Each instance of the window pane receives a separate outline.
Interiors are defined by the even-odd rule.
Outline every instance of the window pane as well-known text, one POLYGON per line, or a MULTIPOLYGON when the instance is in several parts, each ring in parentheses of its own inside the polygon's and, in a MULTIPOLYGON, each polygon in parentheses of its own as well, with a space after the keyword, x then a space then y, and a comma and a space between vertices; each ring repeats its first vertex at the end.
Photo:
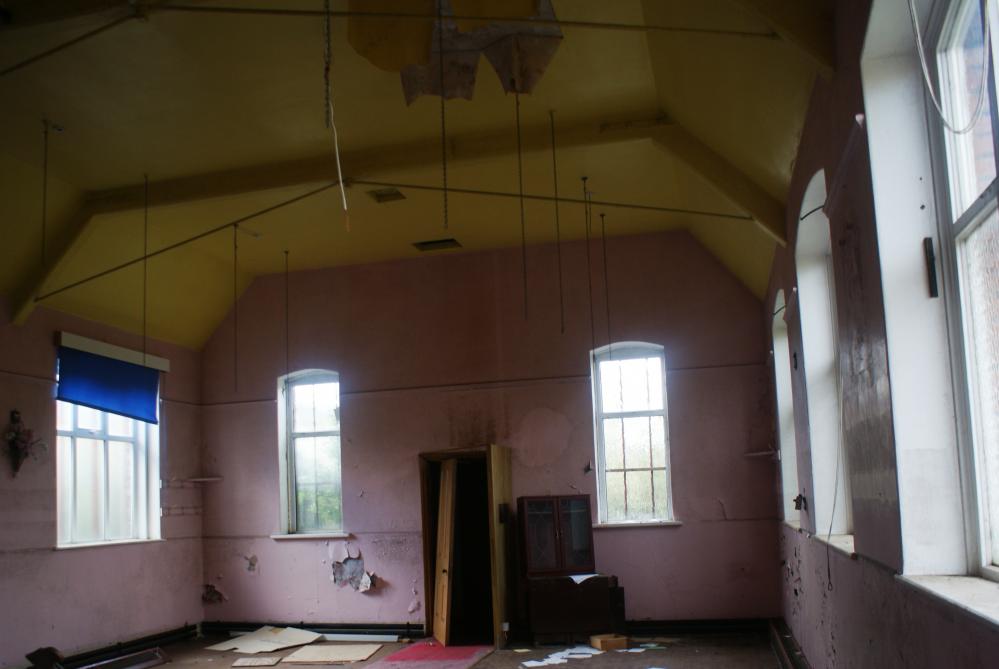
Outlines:
MULTIPOLYGON (((629 468, 647 468, 651 466, 650 438, 650 420, 646 417, 624 418, 625 466, 629 468)), ((629 495, 629 506, 631 499, 629 495)))
POLYGON ((655 470, 653 473, 653 498, 655 506, 655 518, 660 519, 668 519, 670 515, 668 507, 668 484, 665 470, 655 470))
POLYGON ((340 480, 339 437, 329 436, 315 438, 315 480, 320 483, 338 483, 340 480))
POLYGON ((107 413, 108 423, 108 434, 113 436, 124 437, 132 437, 134 433, 134 421, 128 417, 107 413))
POLYGON ((295 471, 296 486, 315 483, 317 479, 316 474, 316 439, 312 437, 304 437, 294 439, 295 471))
POLYGON ((623 424, 622 419, 603 419, 603 426, 604 448, 604 460, 606 469, 624 469, 623 439, 623 424))
POLYGON ((316 489, 317 523, 317 529, 340 529, 341 521, 341 496, 339 483, 319 484, 316 489))
POLYGON ((600 361, 599 366, 600 387, 602 408, 605 413, 616 413, 622 411, 622 405, 620 367, 619 363, 614 361, 600 361))
POLYGON ((314 385, 315 409, 315 431, 333 431, 339 429, 339 383, 324 383, 314 385))
POLYGON ((298 486, 296 496, 296 508, 297 526, 298 530, 310 531, 318 529, 316 514, 316 491, 314 485, 310 484, 307 486, 298 486))
POLYGON ((104 442, 99 440, 85 439, 76 439, 76 473, 75 480, 76 494, 75 529, 72 540, 76 542, 100 541, 103 537, 105 475, 104 466, 104 442))
POLYGON ((292 385, 293 425, 293 432, 311 432, 315 431, 316 418, 315 413, 315 394, 313 385, 302 384, 302 385, 292 385))
POLYGON ((66 543, 70 541, 73 501, 72 495, 73 487, 73 464, 72 441, 71 437, 59 436, 57 440, 57 487, 58 515, 57 522, 59 543, 66 543))
POLYGON ((600 362, 599 370, 602 388, 601 393, 603 410, 606 414, 624 411, 636 411, 659 410, 663 408, 661 361, 658 357, 619 360, 606 360, 600 362))
POLYGON ((653 518, 653 500, 651 471, 631 471, 626 473, 628 510, 627 515, 629 520, 643 520, 653 518))
POLYGON ((980 117, 971 131, 961 135, 945 130, 948 151, 954 218, 958 218, 996 176, 990 114, 990 102, 987 90, 982 92, 986 52, 984 45, 979 0, 964 0, 953 4, 953 23, 942 39, 939 57, 942 104, 946 117, 952 126, 958 129, 964 128, 972 119, 981 93, 984 101, 980 117))
POLYGON ((652 467, 666 467, 666 461, 665 421, 663 416, 655 416, 650 418, 652 453, 652 467))
POLYGON ((62 431, 71 431, 73 428, 73 417, 72 413, 73 409, 73 405, 69 403, 61 401, 57 401, 57 430, 62 431))
POLYGON ((979 431, 980 447, 985 455, 993 563, 999 561, 999 214, 994 212, 967 238, 963 248, 966 281, 967 307, 966 317, 974 362, 972 373, 974 377, 977 405, 975 410, 979 431))
POLYGON ((102 412, 83 406, 77 406, 77 424, 80 429, 102 431, 102 412))
POLYGON ((128 442, 112 441, 107 444, 108 452, 108 505, 107 524, 105 539, 125 539, 134 537, 134 489, 135 485, 134 474, 134 445, 128 442))
POLYGON ((626 519, 624 476, 624 472, 609 472, 606 474, 607 518, 608 521, 620 521, 626 519))

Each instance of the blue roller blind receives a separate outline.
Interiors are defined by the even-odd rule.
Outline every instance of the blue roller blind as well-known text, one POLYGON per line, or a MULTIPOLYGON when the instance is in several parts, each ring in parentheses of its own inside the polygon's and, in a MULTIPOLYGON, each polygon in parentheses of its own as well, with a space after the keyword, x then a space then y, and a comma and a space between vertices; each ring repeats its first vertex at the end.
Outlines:
POLYGON ((59 371, 57 398, 64 401, 124 416, 154 424, 158 423, 157 405, 159 374, 158 370, 66 347, 59 347, 58 355, 59 371))

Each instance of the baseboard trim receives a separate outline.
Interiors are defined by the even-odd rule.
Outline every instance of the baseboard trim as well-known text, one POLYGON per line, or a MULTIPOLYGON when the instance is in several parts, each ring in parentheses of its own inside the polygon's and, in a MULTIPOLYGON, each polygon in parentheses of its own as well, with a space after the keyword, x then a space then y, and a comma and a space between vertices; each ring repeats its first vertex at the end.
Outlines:
POLYGON ((198 627, 194 625, 187 625, 182 627, 151 635, 146 636, 66 657, 61 664, 67 669, 72 669, 116 658, 128 654, 166 645, 171 643, 196 637, 198 633, 198 627))
POLYGON ((228 621, 206 621, 201 623, 201 631, 203 635, 227 634, 231 632, 251 631, 265 625, 280 627, 294 627, 324 634, 339 633, 368 634, 395 634, 401 637, 410 638, 422 638, 424 634, 424 625, 420 623, 334 623, 288 622, 228 621))
POLYGON ((690 634, 716 634, 739 633, 768 634, 769 619, 696 619, 694 620, 650 620, 626 621, 626 628, 629 636, 644 636, 690 634))
POLYGON ((811 669, 806 659, 784 619, 778 618, 770 621, 769 626, 771 644, 783 669, 811 669))

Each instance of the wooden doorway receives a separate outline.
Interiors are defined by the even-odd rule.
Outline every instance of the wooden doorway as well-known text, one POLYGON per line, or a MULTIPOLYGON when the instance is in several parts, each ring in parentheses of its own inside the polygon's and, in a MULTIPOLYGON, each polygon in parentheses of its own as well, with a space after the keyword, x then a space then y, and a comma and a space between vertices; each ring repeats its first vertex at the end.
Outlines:
POLYGON ((501 648, 505 643, 510 598, 507 551, 513 530, 510 450, 504 447, 491 445, 487 447, 420 454, 423 527, 424 570, 424 591, 426 595, 426 626, 443 645, 491 644, 501 648))

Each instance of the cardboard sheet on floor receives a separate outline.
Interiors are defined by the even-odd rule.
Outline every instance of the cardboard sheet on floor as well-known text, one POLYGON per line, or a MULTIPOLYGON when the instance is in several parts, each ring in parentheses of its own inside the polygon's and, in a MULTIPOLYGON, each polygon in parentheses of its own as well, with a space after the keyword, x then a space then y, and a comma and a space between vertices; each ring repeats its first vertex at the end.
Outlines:
POLYGON ((231 666, 236 667, 249 667, 272 666, 276 665, 283 659, 279 656, 268 656, 264 657, 249 657, 236 659, 231 666))
POLYGON ((268 653, 287 648, 308 644, 320 639, 322 635, 305 630, 294 628, 283 628, 268 626, 264 626, 251 633, 230 639, 207 647, 208 650, 227 651, 233 651, 238 653, 251 654, 263 652, 268 653))
POLYGON ((338 664, 362 661, 368 659, 381 648, 381 644, 314 644, 302 647, 283 659, 281 663, 316 664, 338 664))

